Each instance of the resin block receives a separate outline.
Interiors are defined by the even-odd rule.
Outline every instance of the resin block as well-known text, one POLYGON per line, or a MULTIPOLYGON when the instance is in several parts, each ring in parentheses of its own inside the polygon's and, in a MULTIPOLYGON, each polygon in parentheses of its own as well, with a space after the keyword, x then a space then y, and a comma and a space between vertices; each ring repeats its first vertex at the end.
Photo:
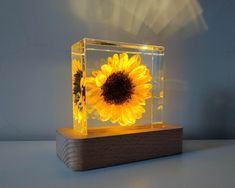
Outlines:
POLYGON ((112 130, 112 127, 122 127, 123 130, 141 126, 146 126, 150 129, 155 125, 163 123, 164 93, 164 86, 163 88, 164 79, 163 64, 162 59, 164 55, 164 47, 160 46, 136 44, 90 39, 86 38, 72 45, 72 92, 73 114, 73 124, 74 130, 81 135, 87 135, 89 131, 97 131, 107 129, 112 130))

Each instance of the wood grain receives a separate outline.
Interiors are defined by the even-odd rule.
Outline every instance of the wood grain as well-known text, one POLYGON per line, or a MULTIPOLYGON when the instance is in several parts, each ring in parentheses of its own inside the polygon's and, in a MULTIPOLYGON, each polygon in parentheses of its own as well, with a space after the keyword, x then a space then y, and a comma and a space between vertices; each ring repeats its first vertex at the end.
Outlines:
POLYGON ((182 134, 183 130, 181 126, 157 125, 150 129, 136 128, 128 129, 130 130, 112 132, 110 131, 94 131, 86 136, 81 136, 71 128, 61 128, 57 129, 56 138, 56 148, 58 157, 70 168, 73 170, 86 170, 110 166, 125 163, 148 159, 180 153, 182 152, 182 134))

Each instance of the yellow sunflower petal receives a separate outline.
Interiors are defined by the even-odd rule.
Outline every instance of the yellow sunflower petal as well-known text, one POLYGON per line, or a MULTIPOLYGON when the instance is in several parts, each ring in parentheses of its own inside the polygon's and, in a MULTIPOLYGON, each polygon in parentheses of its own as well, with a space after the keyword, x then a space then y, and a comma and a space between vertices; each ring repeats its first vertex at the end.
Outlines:
POLYGON ((93 71, 92 74, 94 77, 95 77, 102 72, 98 70, 97 71, 93 71))
POLYGON ((152 93, 151 92, 147 92, 144 96, 146 100, 147 99, 152 97, 152 93))
POLYGON ((149 84, 136 85, 138 86, 134 87, 134 93, 140 93, 141 94, 143 92, 148 91, 152 88, 152 84, 151 84, 147 83, 149 84))
POLYGON ((90 89, 90 90, 86 92, 86 95, 87 97, 92 96, 96 96, 94 97, 100 96, 102 92, 101 89, 102 88, 96 87, 92 89, 90 89))
POLYGON ((74 103, 73 103, 73 117, 74 119, 78 119, 78 112, 79 114, 78 105, 74 103))
POLYGON ((91 96, 93 97, 88 96, 87 99, 88 101, 89 99, 89 103, 92 105, 95 105, 98 101, 102 99, 100 96, 91 96))
POLYGON ((152 97, 152 93, 151 92, 147 90, 147 91, 140 93, 139 92, 137 96, 139 97, 139 103, 137 104, 144 105, 145 105, 145 100, 152 97))
POLYGON ((113 61, 112 57, 108 57, 107 60, 108 63, 106 63, 112 67, 113 67, 113 61))
POLYGON ((121 116, 118 122, 121 126, 127 126, 129 124, 127 119, 126 119, 125 115, 121 115, 121 116))
POLYGON ((109 117, 105 115, 106 116, 101 116, 99 117, 101 121, 108 121, 109 119, 109 117))
POLYGON ((104 102, 103 100, 98 100, 96 104, 95 105, 96 110, 99 111, 103 108, 104 102))
POLYGON ((121 54, 120 55, 119 64, 118 68, 119 66, 119 70, 122 70, 120 71, 125 70, 125 64, 129 63, 128 62, 128 54, 127 53, 123 53, 121 54))
POLYGON ((133 105, 145 105, 146 103, 145 104, 145 100, 142 96, 135 94, 133 94, 130 102, 132 106, 133 105))
POLYGON ((104 74, 101 73, 97 75, 96 78, 96 85, 99 87, 101 87, 105 82, 107 78, 104 74))
POLYGON ((111 106, 107 104, 104 104, 103 108, 100 110, 100 119, 103 121, 108 121, 110 119, 111 113, 111 106))
POLYGON ((113 57, 113 66, 114 70, 119 71, 119 58, 118 54, 114 54, 113 57))
POLYGON ((96 82, 95 78, 91 77, 87 77, 85 80, 86 87, 91 88, 95 88, 96 86, 96 82))
POLYGON ((109 65, 109 64, 105 64, 101 66, 101 69, 103 73, 107 76, 109 76, 112 72, 112 66, 109 65))
POLYGON ((120 112, 121 110, 119 106, 112 106, 111 115, 112 116, 111 121, 112 123, 116 123, 120 118, 120 112))
POLYGON ((128 122, 128 124, 134 124, 135 122, 135 116, 134 116, 132 111, 130 107, 129 106, 128 104, 123 110, 122 117, 123 115, 128 122))
POLYGON ((72 66, 72 75, 76 74, 78 70, 79 69, 75 66, 72 66))
POLYGON ((134 123, 136 122, 136 118, 137 120, 136 116, 137 118, 135 110, 135 106, 136 106, 138 105, 129 104, 129 106, 128 110, 132 113, 132 117, 135 121, 134 123))
POLYGON ((135 118, 133 117, 135 117, 131 112, 128 107, 122 107, 122 110, 119 121, 118 122, 120 125, 125 126, 129 126, 135 123, 135 118))
POLYGON ((127 72, 133 71, 132 70, 140 65, 141 59, 140 55, 134 55, 127 61, 129 62, 125 62, 124 67, 127 72))
POLYGON ((125 107, 123 106, 120 114, 120 118, 118 122, 120 124, 123 126, 125 126, 129 124, 128 118, 127 117, 125 113, 125 107))
POLYGON ((141 77, 137 77, 134 79, 133 80, 134 85, 139 85, 143 84, 152 80, 152 78, 149 74, 145 74, 145 75, 141 77))
MULTIPOLYGON (((142 93, 138 93, 138 95, 141 99, 144 99, 144 102, 145 100, 152 97, 152 93, 150 91, 147 90, 148 91, 142 92, 142 93)), ((145 105, 145 104, 143 104, 141 101, 139 104, 141 104, 141 105, 145 105)), ((144 103, 145 103, 145 102, 144 103)))
POLYGON ((144 76, 147 70, 147 67, 145 65, 141 65, 137 67, 132 70, 129 74, 129 76, 133 79, 137 78, 135 77, 140 77, 144 76))
POLYGON ((145 111, 145 110, 142 106, 138 105, 140 106, 135 106, 136 118, 136 119, 140 119, 142 116, 142 115, 145 111))
POLYGON ((79 61, 75 59, 73 59, 72 62, 72 74, 78 73, 77 72, 78 70, 82 70, 82 67, 80 61, 79 61))

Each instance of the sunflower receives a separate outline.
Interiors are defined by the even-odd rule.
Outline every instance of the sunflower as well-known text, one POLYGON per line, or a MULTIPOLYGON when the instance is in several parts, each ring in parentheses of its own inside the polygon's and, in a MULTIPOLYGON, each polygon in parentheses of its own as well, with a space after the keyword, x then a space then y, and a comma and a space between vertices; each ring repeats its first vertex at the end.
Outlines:
POLYGON ((145 105, 145 100, 152 97, 150 90, 152 88, 152 84, 149 83, 152 78, 148 69, 145 65, 141 64, 141 59, 140 55, 133 55, 130 59, 126 53, 120 54, 114 54, 113 57, 107 57, 107 63, 102 65, 100 70, 94 71, 92 73, 92 77, 86 77, 87 97, 87 101, 91 107, 90 112, 95 112, 98 116, 101 121, 110 121, 113 123, 117 123, 124 126, 135 124, 136 120, 141 118, 145 110, 143 106, 145 105))
POLYGON ((74 127, 78 129, 82 132, 84 132, 86 131, 86 127, 85 122, 86 124, 85 115, 85 109, 84 111, 85 103, 85 91, 83 74, 82 67, 80 61, 73 59, 72 62, 72 85, 73 103, 73 111, 74 127))
POLYGON ((81 80, 83 76, 82 68, 80 62, 78 60, 74 59, 72 62, 72 89, 74 97, 74 103, 77 104, 77 103, 79 104, 81 103, 80 100, 82 88, 82 85, 81 80))

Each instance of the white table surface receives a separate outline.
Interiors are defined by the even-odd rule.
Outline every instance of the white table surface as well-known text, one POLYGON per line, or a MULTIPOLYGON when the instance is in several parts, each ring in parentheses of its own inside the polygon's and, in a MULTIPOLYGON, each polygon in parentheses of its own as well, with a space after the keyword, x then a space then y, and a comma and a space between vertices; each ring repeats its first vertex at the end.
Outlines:
POLYGON ((78 188, 83 187, 105 187, 114 188, 118 187, 131 188, 148 188, 152 187, 157 188, 200 188, 205 187, 222 188, 235 187, 235 140, 212 140, 210 141, 184 141, 184 152, 178 155, 160 158, 139 162, 83 172, 76 172, 72 171, 68 168, 57 158, 55 148, 55 141, 22 141, 0 142, 0 188, 35 188, 39 187, 48 188, 67 188, 74 187, 78 188))

